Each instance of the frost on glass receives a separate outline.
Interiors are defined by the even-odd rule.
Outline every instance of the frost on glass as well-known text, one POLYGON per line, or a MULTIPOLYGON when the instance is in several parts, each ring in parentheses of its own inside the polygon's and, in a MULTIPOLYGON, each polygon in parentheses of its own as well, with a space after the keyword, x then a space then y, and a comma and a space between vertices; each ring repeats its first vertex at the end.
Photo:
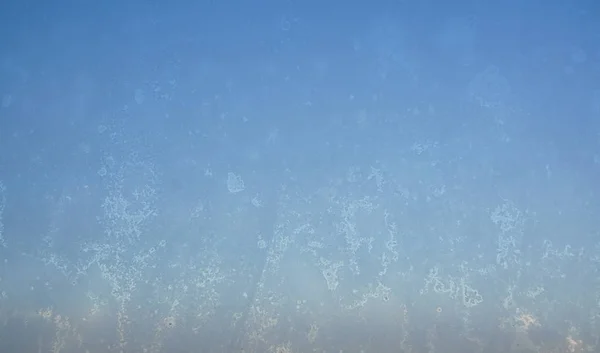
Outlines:
MULTIPOLYGON (((600 291, 596 288, 600 254, 595 185, 585 185, 586 173, 560 168, 558 146, 533 143, 514 122, 534 127, 511 103, 513 91, 503 64, 491 65, 477 55, 481 33, 467 16, 449 19, 425 35, 436 43, 422 43, 422 36, 390 16, 377 17, 366 32, 338 42, 334 53, 318 53, 290 65, 253 56, 243 69, 244 83, 225 63, 195 62, 197 70, 181 67, 183 60, 169 64, 164 82, 157 78, 123 81, 123 97, 111 96, 115 111, 88 112, 93 123, 71 141, 59 141, 56 153, 19 133, 12 136, 2 129, 2 163, 26 144, 18 176, 4 176, 12 169, 0 166, 10 192, 0 181, 0 348, 6 347, 6 338, 16 331, 32 344, 22 351, 53 352, 165 352, 178 351, 235 352, 444 352, 597 352, 600 339, 600 291), (449 72, 421 70, 438 58, 420 59, 422 49, 436 46, 462 77, 454 76, 464 99, 446 104, 434 101, 454 88, 437 78, 449 72), (360 87, 335 86, 337 78, 366 80, 360 87), (165 124, 154 124, 150 119, 168 117, 165 124), (177 77, 176 72, 188 73, 193 78, 177 77), (515 161, 523 170, 509 171, 515 161), (66 166, 75 158, 81 165, 66 166), (155 132, 151 126, 167 127, 155 132)), ((558 51, 562 65, 571 65, 576 75, 595 62, 593 50, 569 44, 558 51)), ((34 100, 25 89, 2 91, 2 112, 7 115, 34 100)), ((289 43, 308 22, 285 15, 280 33, 297 55, 302 48, 289 43)), ((582 96, 583 108, 600 117, 600 94, 592 84, 582 96)), ((77 113, 85 113, 83 95, 76 93, 77 113)))
POLYGON ((245 190, 245 184, 241 176, 236 174, 230 171, 227 175, 227 187, 230 193, 235 194, 245 190))
POLYGON ((521 264, 521 245, 523 233, 523 228, 525 220, 524 215, 511 201, 507 201, 502 204, 497 206, 491 213, 490 217, 492 222, 497 226, 499 230, 497 244, 497 250, 496 263, 502 268, 507 269, 513 266, 517 266, 521 264))

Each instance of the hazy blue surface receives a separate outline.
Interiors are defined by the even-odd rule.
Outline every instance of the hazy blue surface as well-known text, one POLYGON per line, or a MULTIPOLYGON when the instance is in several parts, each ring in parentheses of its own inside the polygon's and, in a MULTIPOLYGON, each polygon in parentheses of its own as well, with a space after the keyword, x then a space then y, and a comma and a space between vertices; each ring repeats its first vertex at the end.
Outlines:
POLYGON ((0 11, 0 352, 462 352, 592 352, 600 350, 600 5, 592 1, 334 2, 158 2, 74 1, 56 2, 4 1, 0 11))

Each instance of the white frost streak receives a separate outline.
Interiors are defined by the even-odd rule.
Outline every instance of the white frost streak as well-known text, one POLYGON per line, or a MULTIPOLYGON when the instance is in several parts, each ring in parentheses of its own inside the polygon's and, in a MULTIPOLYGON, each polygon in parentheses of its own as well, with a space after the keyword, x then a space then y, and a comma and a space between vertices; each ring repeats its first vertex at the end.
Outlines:
POLYGON ((234 194, 243 191, 245 188, 245 184, 241 176, 237 175, 232 172, 228 172, 227 183, 227 187, 230 193, 234 194))

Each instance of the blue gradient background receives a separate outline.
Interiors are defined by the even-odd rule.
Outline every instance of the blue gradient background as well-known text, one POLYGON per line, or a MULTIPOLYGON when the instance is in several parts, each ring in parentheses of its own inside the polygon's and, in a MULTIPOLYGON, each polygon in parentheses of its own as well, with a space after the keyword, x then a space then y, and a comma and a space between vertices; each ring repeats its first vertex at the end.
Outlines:
POLYGON ((331 2, 225 2, 4 1, 0 11, 0 352, 521 352, 580 352, 600 350, 600 10, 593 1, 331 2))

